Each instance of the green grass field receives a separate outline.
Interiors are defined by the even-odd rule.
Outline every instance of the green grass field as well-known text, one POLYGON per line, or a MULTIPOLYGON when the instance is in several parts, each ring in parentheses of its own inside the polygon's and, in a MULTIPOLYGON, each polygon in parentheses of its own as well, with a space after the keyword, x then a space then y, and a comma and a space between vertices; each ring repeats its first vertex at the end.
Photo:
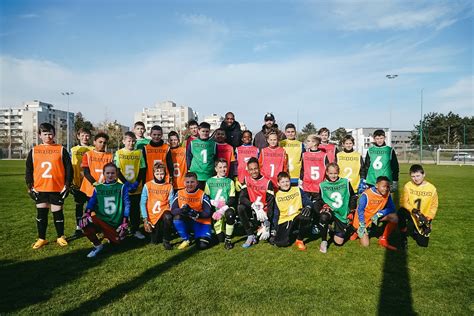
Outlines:
MULTIPOLYGON (((97 259, 86 259, 91 244, 84 238, 71 242, 67 248, 61 248, 54 243, 34 252, 30 246, 36 240, 35 208, 25 191, 23 161, 0 161, 1 287, 0 313, 43 314, 127 314, 131 313, 164 314, 368 314, 474 315, 472 247, 474 200, 474 168, 466 166, 426 166, 428 179, 438 187, 440 207, 434 223, 429 247, 421 250, 411 239, 408 253, 388 252, 373 242, 369 248, 363 250, 356 241, 339 248, 332 246, 326 256, 319 252, 319 241, 308 242, 308 251, 302 253, 294 248, 278 249, 264 242, 246 250, 240 247, 243 242, 239 236, 235 237, 236 247, 230 251, 225 251, 221 244, 201 253, 193 249, 164 251, 161 245, 153 246, 143 242, 129 239, 120 247, 109 246, 97 259)), ((73 200, 69 197, 66 206, 66 233, 73 233, 73 200)), ((55 241, 55 229, 50 215, 48 230, 48 240, 55 241)), ((402 165, 401 184, 408 180, 408 165, 402 165)), ((397 243, 397 235, 392 242, 397 243)))

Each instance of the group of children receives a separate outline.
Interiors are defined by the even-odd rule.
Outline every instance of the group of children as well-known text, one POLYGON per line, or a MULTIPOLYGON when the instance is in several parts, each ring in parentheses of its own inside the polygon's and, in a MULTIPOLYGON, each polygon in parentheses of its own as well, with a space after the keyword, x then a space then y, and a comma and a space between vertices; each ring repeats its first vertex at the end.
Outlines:
POLYGON ((123 137, 123 147, 113 155, 105 150, 109 135, 99 132, 94 137, 93 146, 89 145, 91 132, 82 128, 77 134, 79 144, 71 149, 71 154, 54 142, 55 130, 51 124, 44 123, 39 126, 39 136, 43 143, 31 149, 26 162, 26 181, 29 193, 36 203, 38 238, 32 248, 37 249, 47 244, 46 235, 48 210, 51 209, 57 234, 57 244, 65 247, 63 204, 70 191, 74 197, 76 208, 76 237, 84 235, 95 245, 87 257, 94 257, 105 247, 99 236, 118 245, 128 233, 139 239, 147 238, 140 229, 143 219, 143 229, 149 236, 151 243, 162 243, 166 250, 174 249, 171 241, 175 230, 181 239, 178 249, 186 249, 194 241, 199 250, 208 248, 214 240, 224 244, 225 249, 233 249, 232 238, 235 224, 239 221, 247 237, 241 247, 248 248, 263 240, 279 247, 286 247, 294 243, 299 250, 306 250, 305 239, 316 236, 321 237, 320 252, 327 253, 329 240, 339 247, 349 240, 359 239, 362 246, 369 246, 369 237, 383 231, 378 243, 391 250, 397 250, 387 240, 398 224, 402 236, 400 248, 407 249, 407 236, 411 234, 420 246, 427 247, 432 223, 438 204, 436 188, 426 180, 422 166, 414 164, 410 169, 411 181, 405 185, 398 211, 390 193, 397 190, 399 168, 395 151, 385 144, 385 134, 383 130, 373 132, 374 146, 369 148, 365 160, 353 149, 354 140, 350 135, 343 137, 341 152, 329 141, 330 131, 325 127, 316 134, 308 135, 304 144, 296 139, 296 128, 294 124, 287 124, 284 131, 285 139, 281 139, 281 131, 271 129, 266 135, 268 146, 260 150, 252 144, 252 131, 242 131, 242 145, 235 148, 226 143, 225 130, 217 129, 211 138, 209 123, 189 122, 190 134, 182 146, 177 132, 169 132, 167 144, 162 140, 163 132, 161 126, 152 126, 149 139, 145 138, 145 125, 141 122, 135 123, 133 132, 126 132, 123 137))

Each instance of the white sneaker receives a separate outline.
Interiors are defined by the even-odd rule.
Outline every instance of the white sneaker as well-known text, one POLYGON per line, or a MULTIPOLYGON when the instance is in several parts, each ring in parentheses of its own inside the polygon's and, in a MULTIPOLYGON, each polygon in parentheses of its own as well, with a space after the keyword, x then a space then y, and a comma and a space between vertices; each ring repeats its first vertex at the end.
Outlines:
POLYGON ((88 258, 92 258, 96 256, 97 254, 103 250, 104 246, 104 245, 100 244, 102 245, 96 246, 94 246, 94 247, 91 251, 87 256, 88 258))
POLYGON ((146 238, 140 231, 137 231, 132 235, 136 238, 142 240, 146 238))
POLYGON ((327 241, 322 241, 320 247, 320 252, 323 253, 327 253, 327 249, 328 243, 327 241))

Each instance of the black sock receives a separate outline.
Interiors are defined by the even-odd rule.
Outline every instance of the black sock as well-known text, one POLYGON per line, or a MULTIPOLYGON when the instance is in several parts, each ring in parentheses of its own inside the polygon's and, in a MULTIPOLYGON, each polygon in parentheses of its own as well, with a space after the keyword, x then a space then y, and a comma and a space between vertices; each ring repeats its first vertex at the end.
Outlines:
POLYGON ((60 237, 64 235, 64 215, 63 210, 59 210, 61 211, 52 212, 53 214, 53 218, 54 222, 58 237, 60 237))
POLYGON ((49 208, 37 208, 37 219, 36 217, 37 223, 38 237, 41 239, 46 239, 46 233, 48 222, 48 214, 49 208))
POLYGON ((84 204, 76 204, 75 209, 76 225, 77 226, 79 225, 79 221, 80 221, 83 215, 83 212, 84 204))

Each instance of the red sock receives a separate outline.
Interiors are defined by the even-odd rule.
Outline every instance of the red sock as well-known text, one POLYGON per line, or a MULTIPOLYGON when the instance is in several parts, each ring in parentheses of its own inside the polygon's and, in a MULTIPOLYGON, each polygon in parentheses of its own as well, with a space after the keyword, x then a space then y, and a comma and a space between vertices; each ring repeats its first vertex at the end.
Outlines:
POLYGON ((388 238, 393 231, 397 226, 397 224, 395 223, 389 222, 386 226, 382 237, 385 239, 389 239, 388 238))

